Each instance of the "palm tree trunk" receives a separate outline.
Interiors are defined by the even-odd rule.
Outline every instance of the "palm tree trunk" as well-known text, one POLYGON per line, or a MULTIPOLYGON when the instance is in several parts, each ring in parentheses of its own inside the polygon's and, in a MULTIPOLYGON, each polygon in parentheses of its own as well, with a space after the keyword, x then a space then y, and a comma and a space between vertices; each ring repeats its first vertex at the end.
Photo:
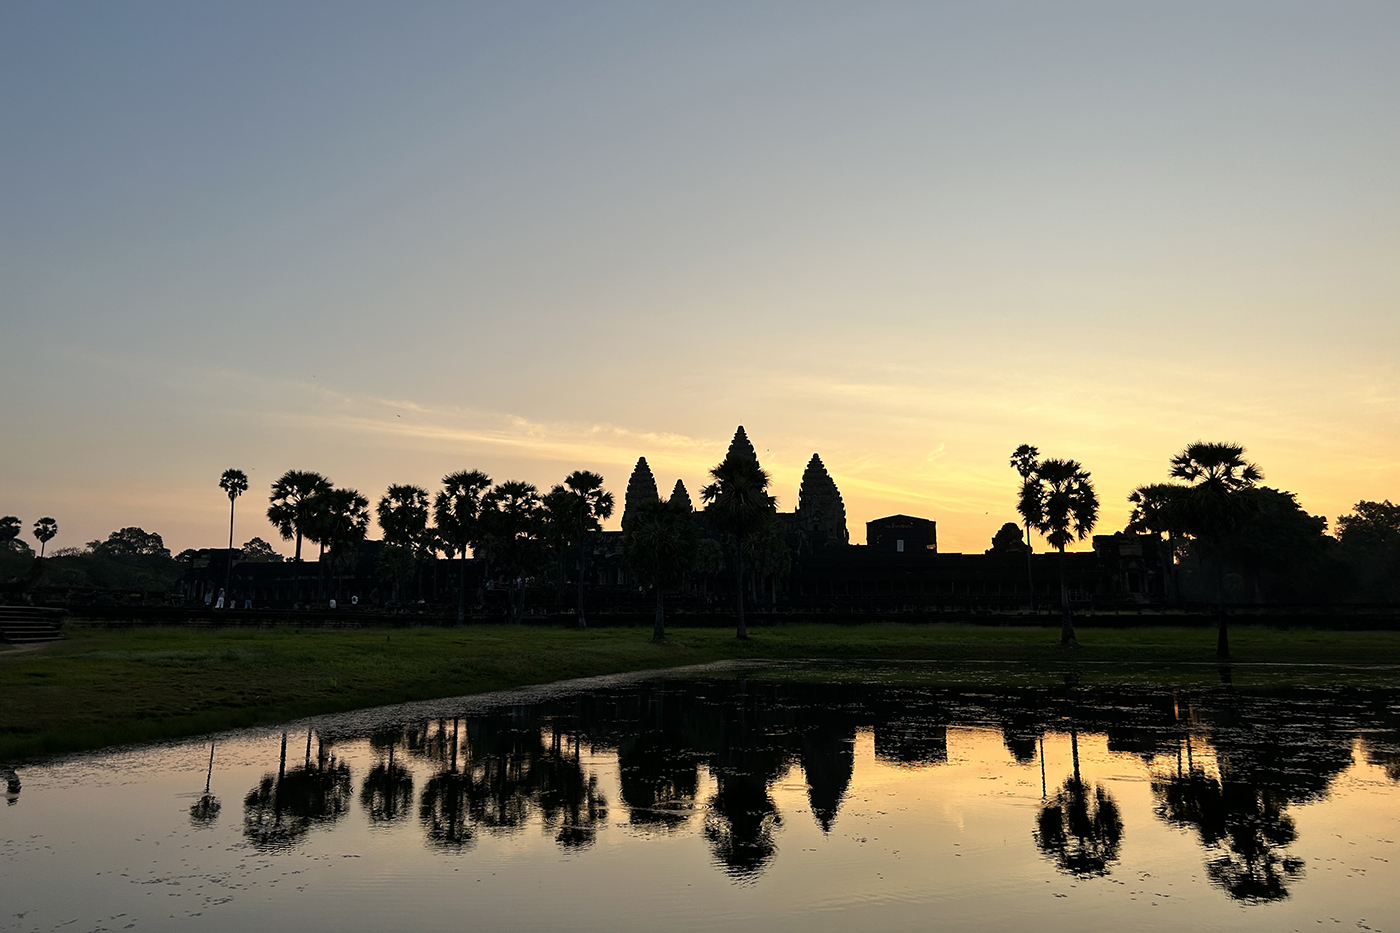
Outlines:
POLYGON ((1218 623, 1217 646, 1217 658, 1226 659, 1230 657, 1227 617, 1225 606, 1223 588, 1223 578, 1224 574, 1223 555, 1217 555, 1216 563, 1217 591, 1217 613, 1218 623))
POLYGON ((661 643, 665 641, 664 615, 664 594, 663 589, 659 584, 655 587, 656 593, 656 605, 653 637, 652 641, 655 643, 661 643))
POLYGON ((585 531, 585 536, 580 542, 578 569, 577 616, 577 628, 586 628, 585 607, 585 573, 587 552, 585 531))
POLYGON ((232 595, 230 590, 231 570, 233 559, 234 521, 234 507, 235 501, 234 497, 230 495, 230 527, 224 591, 226 596, 226 607, 232 608, 232 595))
POLYGON ((1073 621, 1068 592, 1066 576, 1066 557, 1064 547, 1060 545, 1059 550, 1060 555, 1059 562, 1062 609, 1062 622, 1061 643, 1062 647, 1078 647, 1073 621))
POLYGON ((1028 520, 1025 525, 1026 539, 1025 537, 1030 610, 1034 613, 1036 610, 1036 603, 1032 562, 1032 554, 1030 530, 1028 520))
POLYGON ((465 621, 465 599, 466 571, 466 548, 462 547, 460 554, 460 566, 457 620, 457 625, 463 625, 465 621))
POLYGON ((736 565, 737 632, 736 637, 741 640, 747 640, 747 631, 744 613, 744 582, 742 554, 737 544, 735 549, 736 565))

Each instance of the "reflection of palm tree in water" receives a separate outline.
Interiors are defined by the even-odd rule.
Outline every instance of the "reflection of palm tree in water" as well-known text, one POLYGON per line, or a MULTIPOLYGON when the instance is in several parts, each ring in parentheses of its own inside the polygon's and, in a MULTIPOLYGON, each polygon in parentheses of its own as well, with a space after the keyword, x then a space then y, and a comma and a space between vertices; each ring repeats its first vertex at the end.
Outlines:
POLYGON ((716 780, 717 791, 710 801, 704 824, 704 833, 715 857, 727 873, 741 881, 754 881, 777 852, 773 831, 783 821, 767 787, 787 771, 786 755, 758 725, 761 711, 752 707, 763 698, 749 696, 741 684, 740 707, 726 725, 722 745, 712 759, 710 769, 716 780))
POLYGON ((323 753, 313 766, 308 759, 302 767, 286 770, 286 733, 283 733, 281 755, 277 775, 269 773, 246 795, 244 803, 244 835, 258 849, 273 850, 285 848, 298 843, 315 824, 332 823, 348 812, 353 789, 349 767, 332 756, 327 760, 323 753))
POLYGON ((596 839, 597 827, 607 819, 607 799, 599 792, 597 776, 585 773, 580 760, 581 736, 573 736, 573 755, 565 754, 561 747, 561 735, 556 726, 549 754, 540 770, 539 800, 545 827, 551 829, 557 828, 556 841, 567 849, 591 846, 596 839))
POLYGON ((1156 814, 1170 824, 1195 829, 1202 845, 1215 854, 1204 863, 1208 877, 1235 899, 1252 902, 1276 901, 1289 897, 1288 883, 1301 874, 1305 862, 1282 851, 1297 838, 1293 821, 1285 812, 1286 802, 1270 790, 1232 778, 1227 772, 1218 778, 1195 766, 1188 736, 1186 740, 1188 767, 1183 774, 1179 755, 1176 774, 1152 781, 1152 791, 1158 802, 1156 814))
POLYGON ((190 820, 193 827, 198 828, 210 826, 216 821, 221 809, 221 803, 211 792, 212 770, 215 751, 215 743, 211 742, 211 746, 204 792, 195 804, 190 807, 190 820))
POLYGON ((754 881, 776 853, 777 848, 772 831, 783 822, 775 804, 767 792, 767 783, 762 775, 741 773, 715 773, 719 791, 711 798, 704 825, 704 832, 714 855, 727 873, 742 881, 754 881))
POLYGON ((1086 784, 1082 779, 1078 751, 1077 730, 1071 727, 1071 743, 1073 759, 1073 773, 1040 810, 1033 838, 1044 855, 1056 863, 1059 870, 1081 877, 1108 875, 1111 864, 1117 860, 1123 832, 1123 825, 1116 802, 1103 786, 1086 784))
POLYGON ((378 764, 367 774, 361 789, 360 800, 372 823, 392 823, 406 816, 412 806, 413 794, 413 779, 411 773, 394 760, 395 747, 391 744, 387 763, 378 764))

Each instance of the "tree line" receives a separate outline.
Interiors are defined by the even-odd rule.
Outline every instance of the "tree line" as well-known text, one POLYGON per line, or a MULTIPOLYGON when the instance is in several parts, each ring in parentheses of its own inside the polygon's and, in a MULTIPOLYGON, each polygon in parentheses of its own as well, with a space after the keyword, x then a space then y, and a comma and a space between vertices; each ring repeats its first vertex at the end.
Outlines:
MULTIPOLYGON (((552 568, 563 586, 572 567, 577 579, 577 625, 586 626, 587 541, 613 514, 617 503, 597 473, 577 469, 547 491, 517 479, 497 483, 479 469, 449 473, 435 492, 412 484, 392 484, 376 503, 314 471, 289 470, 272 483, 266 515, 283 539, 294 543, 293 561, 302 561, 304 543, 317 545, 319 566, 335 570, 355 561, 373 515, 384 534, 379 573, 398 591, 440 553, 459 562, 458 621, 466 616, 466 564, 469 554, 485 562, 487 578, 507 580, 507 611, 518 620, 526 581, 552 568)), ((1264 473, 1239 444, 1197 441, 1168 460, 1166 481, 1139 485, 1127 496, 1132 510, 1125 532, 1155 536, 1166 546, 1172 591, 1180 594, 1180 575, 1187 562, 1210 581, 1219 616, 1217 650, 1229 656, 1225 585, 1232 574, 1247 573, 1268 597, 1325 601, 1338 595, 1380 602, 1400 602, 1400 505, 1363 499, 1328 532, 1327 519, 1305 513, 1293 494, 1263 485, 1264 473)), ((664 499, 651 487, 624 517, 622 552, 629 568, 656 596, 654 639, 664 640, 664 597, 695 573, 714 574, 728 566, 735 575, 736 635, 746 639, 745 600, 757 580, 773 582, 790 568, 791 555, 769 480, 741 428, 723 461, 710 470, 697 512, 682 482, 664 499)), ((1008 523, 994 536, 991 552, 1025 552, 1032 595, 1035 585, 1030 539, 1034 531, 1061 555, 1061 643, 1076 645, 1070 594, 1065 584, 1064 559, 1067 547, 1092 535, 1101 506, 1089 470, 1077 460, 1041 456, 1038 447, 1023 443, 1009 458, 1019 480, 1015 505, 1021 524, 1008 523)), ((160 536, 131 526, 81 548, 63 548, 49 555, 62 563, 84 558, 91 567, 145 564, 152 590, 176 575, 160 536)), ((244 561, 282 560, 271 545, 256 536, 234 551, 235 503, 249 489, 246 473, 233 468, 222 473, 218 485, 230 501, 228 549, 244 561)), ((9 561, 0 577, 22 576, 11 559, 31 554, 19 517, 0 517, 0 560, 9 561)), ((46 515, 31 527, 41 558, 58 531, 58 522, 46 515)), ((99 586, 114 574, 89 571, 87 582, 99 586)))
MULTIPOLYGON (((1341 593, 1366 596, 1378 602, 1400 602, 1400 508, 1389 501, 1358 501, 1353 512, 1336 520, 1337 537, 1327 535, 1327 519, 1304 512, 1293 493, 1262 485, 1264 474, 1258 465, 1245 459, 1246 448, 1236 443, 1196 441, 1168 460, 1168 481, 1139 485, 1127 496, 1132 508, 1125 532, 1155 536, 1167 546, 1172 589, 1179 594, 1181 566, 1189 556, 1211 579, 1217 618, 1217 655, 1229 657, 1228 617, 1225 611, 1227 574, 1242 570, 1277 595, 1311 596, 1321 602, 1341 593)), ((1072 609, 1063 571, 1066 546, 1091 534, 1098 520, 1099 502, 1089 471, 1074 459, 1042 458, 1037 447, 1023 444, 1013 451, 1009 462, 1020 478, 1017 508, 1027 535, 1023 545, 1016 525, 1004 526, 993 541, 993 551, 1023 550, 1030 557, 1030 531, 1038 532, 1061 556, 1062 645, 1076 645, 1072 609)), ((1033 568, 1028 558, 1027 567, 1034 593, 1033 568)))

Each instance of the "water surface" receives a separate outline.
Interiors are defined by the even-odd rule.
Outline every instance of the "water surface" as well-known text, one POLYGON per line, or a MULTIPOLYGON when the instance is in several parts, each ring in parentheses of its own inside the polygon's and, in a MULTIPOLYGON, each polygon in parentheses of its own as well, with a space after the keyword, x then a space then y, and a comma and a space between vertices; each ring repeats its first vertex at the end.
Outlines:
POLYGON ((1303 685, 1280 682, 1175 688, 1091 673, 1065 677, 887 665, 859 670, 793 666, 602 681, 556 689, 388 708, 187 742, 82 756, 18 772, 24 787, 0 808, 0 930, 499 929, 827 929, 1162 930, 1400 929, 1400 691, 1338 673, 1303 685))

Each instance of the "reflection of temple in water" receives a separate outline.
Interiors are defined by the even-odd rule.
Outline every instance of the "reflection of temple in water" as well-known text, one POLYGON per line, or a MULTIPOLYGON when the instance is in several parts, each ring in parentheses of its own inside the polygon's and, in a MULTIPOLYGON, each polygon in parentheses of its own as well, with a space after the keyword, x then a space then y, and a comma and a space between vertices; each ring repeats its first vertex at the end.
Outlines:
POLYGON ((381 828, 416 825, 430 848, 446 853, 470 852, 481 838, 538 830, 563 849, 589 848, 619 818, 635 832, 664 834, 695 833, 705 840, 717 867, 741 883, 755 882, 781 853, 783 836, 797 815, 785 813, 775 788, 801 774, 814 828, 831 834, 857 775, 856 737, 868 729, 874 766, 944 773, 960 724, 999 729, 1009 767, 1044 766, 1040 745, 1048 732, 1069 738, 1073 768, 1046 774, 1045 796, 1023 836, 1059 871, 1085 880, 1114 872, 1124 840, 1122 813, 1111 790, 1080 773, 1082 736, 1101 735, 1109 755, 1132 755, 1148 768, 1157 818, 1190 834, 1203 849, 1205 876, 1232 898, 1248 903, 1282 899, 1304 874, 1292 809, 1324 796, 1335 777, 1353 763, 1352 747, 1395 779, 1397 723, 1358 735, 1342 722, 1375 722, 1400 705, 1388 701, 1348 710, 1346 698, 1223 690, 1182 692, 1033 687, 970 696, 950 688, 785 683, 732 679, 641 683, 459 717, 408 722, 360 736, 338 735, 326 741, 307 733, 303 761, 289 768, 284 735, 277 764, 244 798, 244 836, 264 852, 296 846, 318 827, 330 829, 346 816, 357 797, 366 822, 381 828), (349 766, 331 753, 337 743, 365 738, 375 760, 354 784, 349 766), (617 800, 605 788, 609 757, 616 763, 617 800))

